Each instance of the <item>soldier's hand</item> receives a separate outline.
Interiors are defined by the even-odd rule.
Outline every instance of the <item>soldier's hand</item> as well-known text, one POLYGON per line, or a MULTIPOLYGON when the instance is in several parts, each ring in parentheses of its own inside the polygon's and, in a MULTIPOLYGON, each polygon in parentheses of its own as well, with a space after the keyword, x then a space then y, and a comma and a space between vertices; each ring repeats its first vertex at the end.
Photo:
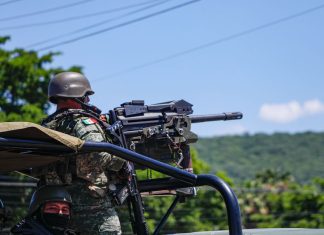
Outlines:
POLYGON ((99 117, 101 121, 108 123, 108 119, 106 114, 101 114, 99 117))
POLYGON ((130 180, 131 178, 132 170, 132 166, 127 160, 122 167, 117 173, 117 176, 122 179, 125 179, 130 180))

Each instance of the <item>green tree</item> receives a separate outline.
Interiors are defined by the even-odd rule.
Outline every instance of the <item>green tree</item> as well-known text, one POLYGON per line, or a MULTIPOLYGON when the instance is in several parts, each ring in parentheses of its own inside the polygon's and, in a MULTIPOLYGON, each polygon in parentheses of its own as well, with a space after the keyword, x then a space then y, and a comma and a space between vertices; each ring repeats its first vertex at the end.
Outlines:
MULTIPOLYGON (((64 70, 60 67, 50 67, 51 62, 52 63, 55 56, 60 55, 58 52, 50 52, 40 56, 36 51, 29 51, 19 48, 11 50, 5 50, 3 47, 10 37, 0 37, 0 121, 22 121, 39 122, 48 110, 50 105, 47 99, 47 89, 50 78, 57 73, 64 70)), ((66 70, 72 71, 81 72, 81 66, 74 66, 66 70)))
POLYGON ((284 227, 289 228, 293 227, 308 228, 324 228, 324 207, 323 184, 324 180, 317 178, 308 184, 302 185, 294 181, 294 179, 288 174, 268 170, 259 174, 258 174, 255 180, 248 181, 245 186, 245 189, 238 195, 241 199, 241 208, 244 220, 244 224, 246 228, 263 228, 284 227))
MULTIPOLYGON (((8 50, 4 49, 4 45, 10 40, 10 37, 0 37, 0 122, 9 121, 25 121, 39 123, 46 114, 50 106, 49 102, 47 100, 47 89, 50 78, 55 74, 64 70, 60 67, 51 67, 54 57, 61 54, 57 52, 51 52, 40 56, 36 51, 29 51, 19 48, 8 50)), ((12 216, 7 225, 12 225, 26 213, 26 208, 8 208, 8 210, 12 212, 12 216)), ((31 189, 25 189, 21 196, 16 200, 25 203, 26 198, 30 197, 31 189)), ((66 70, 72 71, 81 72, 81 66, 74 66, 66 70)), ((17 178, 17 181, 24 181, 25 179, 13 174, 12 176, 17 178)))

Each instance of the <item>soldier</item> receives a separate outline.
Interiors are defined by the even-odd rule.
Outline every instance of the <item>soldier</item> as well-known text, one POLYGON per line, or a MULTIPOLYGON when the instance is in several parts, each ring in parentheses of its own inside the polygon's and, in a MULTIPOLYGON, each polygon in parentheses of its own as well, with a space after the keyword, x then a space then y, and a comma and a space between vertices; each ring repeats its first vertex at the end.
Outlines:
POLYGON ((71 217, 71 209, 72 201, 71 197, 67 191, 61 186, 43 186, 34 192, 34 193, 30 202, 28 213, 24 220, 23 220, 11 229, 11 233, 15 235, 27 235, 31 234, 36 235, 62 235, 60 234, 69 235, 77 234, 72 230, 67 228, 69 224, 71 217))
MULTIPOLYGON (((44 184, 67 184, 66 188, 71 195, 74 202, 74 218, 72 222, 75 228, 82 232, 82 234, 121 234, 120 222, 108 191, 108 184, 115 182, 117 172, 121 175, 128 175, 127 161, 107 153, 101 152, 78 155, 69 159, 69 162, 62 167, 56 165, 48 169, 46 174, 42 178, 41 182, 44 184)), ((89 105, 89 96, 94 93, 87 78, 82 74, 74 72, 63 72, 58 74, 50 81, 48 89, 49 101, 57 105, 57 111, 43 121, 42 125, 49 128, 89 141, 93 141, 104 142, 109 141, 103 130, 105 124, 100 120, 99 115, 100 111, 93 106, 89 105)))

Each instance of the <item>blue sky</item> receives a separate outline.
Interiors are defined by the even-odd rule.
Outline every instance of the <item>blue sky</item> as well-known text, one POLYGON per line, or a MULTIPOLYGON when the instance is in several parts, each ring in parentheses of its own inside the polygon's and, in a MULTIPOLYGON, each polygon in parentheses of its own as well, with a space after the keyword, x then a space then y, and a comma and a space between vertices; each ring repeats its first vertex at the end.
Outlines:
POLYGON ((92 98, 92 102, 106 111, 124 102, 134 99, 144 99, 147 104, 179 99, 184 99, 193 104, 194 114, 208 114, 235 111, 241 111, 245 117, 238 121, 195 124, 193 130, 201 136, 226 135, 227 134, 288 132, 293 133, 307 131, 324 131, 324 1, 307 0, 254 0, 232 1, 204 0, 193 2, 186 0, 152 1, 146 0, 87 0, 50 1, 30 0, 16 1, 0 0, 0 35, 10 35, 12 38, 5 48, 26 47, 54 37, 58 38, 43 45, 28 47, 35 50, 87 34, 101 31, 105 32, 71 43, 40 51, 40 55, 50 51, 59 51, 63 54, 56 57, 53 65, 66 68, 72 65, 82 65, 85 74, 91 82, 96 93, 92 98), (80 19, 32 27, 27 25, 43 23, 115 9, 127 7, 127 9, 80 19), (190 4, 156 16, 111 30, 106 29, 185 3, 190 4), (31 16, 27 14, 67 5, 74 4, 72 7, 31 16), (70 33, 104 21, 108 23, 74 34, 70 33), (171 57, 186 51, 182 56, 171 57), (151 63, 162 59, 161 63, 151 63), (24 25, 24 28, 11 28, 24 25), (210 46, 198 49, 205 44, 210 46))

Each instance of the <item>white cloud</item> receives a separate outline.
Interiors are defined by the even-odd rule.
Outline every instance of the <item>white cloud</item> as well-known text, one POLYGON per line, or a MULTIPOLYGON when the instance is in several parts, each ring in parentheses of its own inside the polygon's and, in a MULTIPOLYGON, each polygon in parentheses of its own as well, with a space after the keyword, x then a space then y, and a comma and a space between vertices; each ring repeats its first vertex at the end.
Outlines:
POLYGON ((315 114, 324 112, 324 104, 322 103, 318 100, 309 100, 311 101, 306 101, 304 104, 304 109, 306 114, 315 114))
POLYGON ((277 104, 263 104, 260 109, 259 116, 264 120, 272 122, 283 123, 287 123, 308 115, 313 115, 321 113, 324 113, 324 103, 321 103, 319 100, 316 99, 307 101, 302 104, 296 101, 292 101, 287 103, 277 104))

